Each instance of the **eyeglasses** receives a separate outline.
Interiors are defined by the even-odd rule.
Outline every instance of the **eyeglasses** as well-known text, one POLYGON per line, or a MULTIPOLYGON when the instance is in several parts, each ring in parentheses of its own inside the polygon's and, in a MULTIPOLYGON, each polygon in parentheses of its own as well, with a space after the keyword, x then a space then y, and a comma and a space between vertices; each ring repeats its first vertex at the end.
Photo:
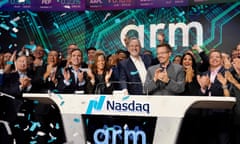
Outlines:
POLYGON ((157 55, 162 55, 170 53, 168 52, 170 51, 166 51, 164 52, 158 52, 157 55))

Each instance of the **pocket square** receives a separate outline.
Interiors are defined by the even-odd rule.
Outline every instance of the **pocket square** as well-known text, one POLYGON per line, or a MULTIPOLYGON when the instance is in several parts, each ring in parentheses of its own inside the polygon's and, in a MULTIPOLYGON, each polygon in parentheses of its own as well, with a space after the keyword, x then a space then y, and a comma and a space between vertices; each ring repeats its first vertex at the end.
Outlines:
POLYGON ((138 73, 138 71, 132 71, 131 70, 130 75, 137 75, 138 73))

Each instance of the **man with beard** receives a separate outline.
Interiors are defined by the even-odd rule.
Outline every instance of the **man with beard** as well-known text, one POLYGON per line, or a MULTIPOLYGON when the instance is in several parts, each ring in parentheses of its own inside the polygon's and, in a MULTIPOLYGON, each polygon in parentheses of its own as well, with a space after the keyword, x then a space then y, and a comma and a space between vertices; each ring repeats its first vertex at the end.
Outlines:
POLYGON ((147 75, 144 87, 145 91, 149 93, 149 94, 158 95, 175 95, 180 93, 184 91, 185 83, 185 75, 183 69, 181 65, 175 64, 170 62, 170 58, 172 51, 172 50, 169 44, 164 44, 157 45, 157 56, 159 63, 148 68, 147 75))

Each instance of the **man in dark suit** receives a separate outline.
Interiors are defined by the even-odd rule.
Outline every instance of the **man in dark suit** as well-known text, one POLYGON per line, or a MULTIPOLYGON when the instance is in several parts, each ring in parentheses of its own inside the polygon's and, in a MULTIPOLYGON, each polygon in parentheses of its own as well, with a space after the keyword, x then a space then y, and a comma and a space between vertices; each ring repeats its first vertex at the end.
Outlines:
MULTIPOLYGON (((227 110, 205 109, 202 111, 201 128, 201 142, 199 143, 210 144, 225 144, 229 143, 230 124, 231 116, 230 117, 231 112, 227 110)), ((201 87, 199 95, 212 96, 229 96, 229 92, 228 89, 230 85, 224 76, 226 71, 223 65, 223 59, 221 51, 217 50, 211 50, 209 54, 209 66, 208 68, 209 70, 203 73, 202 76, 197 76, 198 81, 201 87)))
POLYGON ((32 76, 32 74, 27 71, 27 57, 24 55, 17 57, 15 64, 17 71, 12 73, 4 74, 4 79, 3 92, 4 92, 17 98, 21 99, 22 97, 22 93, 26 92, 30 92, 33 86, 31 82, 32 76))
POLYGON ((24 128, 28 127, 29 123, 26 118, 25 116, 27 116, 32 108, 31 105, 25 104, 22 97, 22 94, 27 92, 31 92, 34 86, 32 84, 32 75, 27 70, 27 56, 23 55, 17 57, 15 63, 16 71, 11 73, 5 74, 4 73, 3 79, 4 77, 3 92, 4 92, 16 98, 10 103, 8 104, 12 106, 10 110, 8 109, 12 115, 15 115, 14 119, 11 119, 10 124, 11 128, 13 131, 13 137, 16 138, 17 143, 28 143, 30 136, 29 137, 30 132, 28 131, 24 131, 24 128), (24 116, 20 117, 16 117, 19 112, 24 114, 24 116), (18 124, 21 128, 22 129, 14 127, 15 124, 18 124))
POLYGON ((87 76, 86 72, 83 71, 82 66, 83 53, 82 52, 80 49, 73 49, 69 59, 71 64, 66 68, 64 70, 63 75, 60 80, 57 87, 58 87, 58 90, 62 93, 73 93, 77 91, 82 91, 83 94, 85 90, 86 81, 85 80, 87 76))
POLYGON ((198 76, 198 81, 201 87, 199 95, 214 96, 228 96, 230 95, 226 95, 225 90, 227 90, 229 86, 229 85, 226 81, 222 81, 223 78, 224 80, 225 70, 225 69, 223 65, 223 60, 221 51, 217 50, 212 50, 209 54, 209 66, 208 68, 209 70, 202 73, 202 76, 198 76))
POLYGON ((143 89, 143 85, 146 78, 147 69, 151 64, 151 57, 150 57, 147 55, 140 55, 141 49, 141 45, 139 39, 138 39, 134 37, 132 38, 130 38, 128 43, 127 46, 128 50, 130 54, 129 58, 128 58, 124 60, 119 63, 120 77, 120 82, 121 88, 124 92, 126 94, 138 95, 145 94, 144 90, 143 89))

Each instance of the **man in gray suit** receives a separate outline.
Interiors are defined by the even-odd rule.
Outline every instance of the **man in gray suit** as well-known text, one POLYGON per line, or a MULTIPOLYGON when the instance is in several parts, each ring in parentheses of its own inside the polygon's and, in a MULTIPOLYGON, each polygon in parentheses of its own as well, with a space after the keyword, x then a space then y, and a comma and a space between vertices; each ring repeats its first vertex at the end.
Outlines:
POLYGON ((159 63, 148 68, 146 80, 144 86, 145 91, 147 94, 160 95, 175 95, 180 93, 184 91, 185 85, 185 74, 183 69, 181 65, 172 63, 170 61, 170 57, 172 53, 172 49, 170 45, 168 44, 161 44, 157 46, 157 56, 159 63))

